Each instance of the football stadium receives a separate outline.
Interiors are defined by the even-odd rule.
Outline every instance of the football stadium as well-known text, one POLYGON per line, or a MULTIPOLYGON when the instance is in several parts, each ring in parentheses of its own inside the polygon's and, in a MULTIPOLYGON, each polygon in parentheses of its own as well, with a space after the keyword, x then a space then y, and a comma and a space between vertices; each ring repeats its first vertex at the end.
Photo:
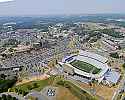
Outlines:
MULTIPOLYGON (((97 82, 101 82, 104 78, 105 77, 107 76, 107 73, 112 72, 111 70, 107 63, 108 61, 108 59, 102 56, 91 52, 85 51, 80 50, 78 55, 71 55, 66 57, 62 60, 63 61, 58 63, 62 65, 60 66, 63 66, 65 72, 69 72, 67 73, 74 75, 72 74, 76 74, 85 78, 90 79, 94 79, 99 81, 97 82)), ((114 83, 116 83, 118 81, 119 77, 115 79, 118 79, 116 80, 111 80, 114 79, 113 77, 119 76, 117 75, 113 72, 113 73, 110 74, 112 75, 108 76, 107 80, 110 77, 111 77, 109 81, 110 81, 114 83)))

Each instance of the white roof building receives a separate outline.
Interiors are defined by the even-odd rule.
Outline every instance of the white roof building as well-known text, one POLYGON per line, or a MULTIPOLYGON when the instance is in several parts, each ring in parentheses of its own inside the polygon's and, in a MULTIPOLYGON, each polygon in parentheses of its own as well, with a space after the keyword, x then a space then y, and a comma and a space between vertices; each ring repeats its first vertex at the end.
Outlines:
POLYGON ((81 49, 79 55, 72 55, 67 57, 62 60, 64 62, 59 63, 62 64, 60 65, 67 64, 69 67, 74 68, 74 72, 77 74, 82 75, 86 77, 92 78, 99 79, 102 77, 103 77, 104 74, 108 71, 109 67, 106 62, 108 61, 108 59, 104 57, 97 54, 92 53, 87 51, 83 51, 81 49), (92 65, 102 70, 97 74, 88 73, 81 70, 75 67, 74 67, 69 63, 73 61, 76 60, 83 61, 92 65))
POLYGON ((107 82, 109 84, 116 84, 118 81, 120 77, 120 74, 119 73, 112 70, 110 68, 107 63, 108 59, 100 55, 96 54, 86 51, 83 51, 81 49, 78 55, 73 55, 65 57, 62 61, 63 62, 59 62, 60 65, 63 66, 64 70, 66 65, 68 67, 69 67, 67 71, 69 73, 70 73, 72 68, 73 70, 73 72, 77 75, 83 76, 85 78, 90 79, 94 79, 98 80, 98 83, 106 81, 104 82, 107 82), (71 65, 70 63, 75 60, 82 61, 90 64, 99 69, 101 69, 98 73, 94 74, 91 71, 91 70, 88 72, 85 71, 80 69, 80 67, 79 69, 77 65, 76 67, 71 65))
POLYGON ((102 56, 91 52, 85 51, 80 50, 80 55, 82 55, 89 58, 94 59, 103 63, 105 63, 109 60, 108 59, 102 56))

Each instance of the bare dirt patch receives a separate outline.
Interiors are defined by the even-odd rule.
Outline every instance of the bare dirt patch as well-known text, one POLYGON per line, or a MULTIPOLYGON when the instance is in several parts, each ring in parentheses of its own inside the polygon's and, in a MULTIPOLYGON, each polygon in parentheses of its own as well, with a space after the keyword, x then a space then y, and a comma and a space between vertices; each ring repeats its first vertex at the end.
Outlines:
POLYGON ((96 90, 96 95, 105 99, 106 100, 111 100, 112 97, 117 88, 111 87, 111 88, 107 86, 99 85, 95 85, 97 84, 93 85, 93 87, 88 85, 88 84, 81 83, 81 87, 86 88, 84 89, 89 89, 94 88, 95 92, 96 90))
POLYGON ((57 100, 80 100, 75 96, 66 88, 60 86, 58 89, 58 91, 57 100))

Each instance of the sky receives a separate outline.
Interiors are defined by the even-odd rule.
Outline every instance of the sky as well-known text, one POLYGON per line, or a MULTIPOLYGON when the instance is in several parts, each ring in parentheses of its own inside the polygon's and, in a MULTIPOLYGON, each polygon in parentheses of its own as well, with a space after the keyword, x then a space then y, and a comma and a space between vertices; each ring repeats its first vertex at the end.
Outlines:
POLYGON ((0 15, 39 15, 60 14, 89 14, 106 13, 124 13, 125 15, 125 0, 15 0, 7 2, 1 2, 5 0, 0 0, 0 11, 0 15))
POLYGON ((0 0, 0 2, 7 2, 12 1, 14 0, 0 0))

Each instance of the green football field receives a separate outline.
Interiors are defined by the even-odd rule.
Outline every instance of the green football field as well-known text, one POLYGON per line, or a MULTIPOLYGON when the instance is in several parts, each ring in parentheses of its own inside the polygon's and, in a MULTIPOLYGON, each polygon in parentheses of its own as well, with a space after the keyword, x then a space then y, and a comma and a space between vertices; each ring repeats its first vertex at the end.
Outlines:
POLYGON ((91 72, 93 74, 97 74, 102 70, 96 67, 91 64, 85 62, 83 61, 75 60, 69 64, 73 65, 72 66, 76 68, 85 72, 90 73, 91 72))

